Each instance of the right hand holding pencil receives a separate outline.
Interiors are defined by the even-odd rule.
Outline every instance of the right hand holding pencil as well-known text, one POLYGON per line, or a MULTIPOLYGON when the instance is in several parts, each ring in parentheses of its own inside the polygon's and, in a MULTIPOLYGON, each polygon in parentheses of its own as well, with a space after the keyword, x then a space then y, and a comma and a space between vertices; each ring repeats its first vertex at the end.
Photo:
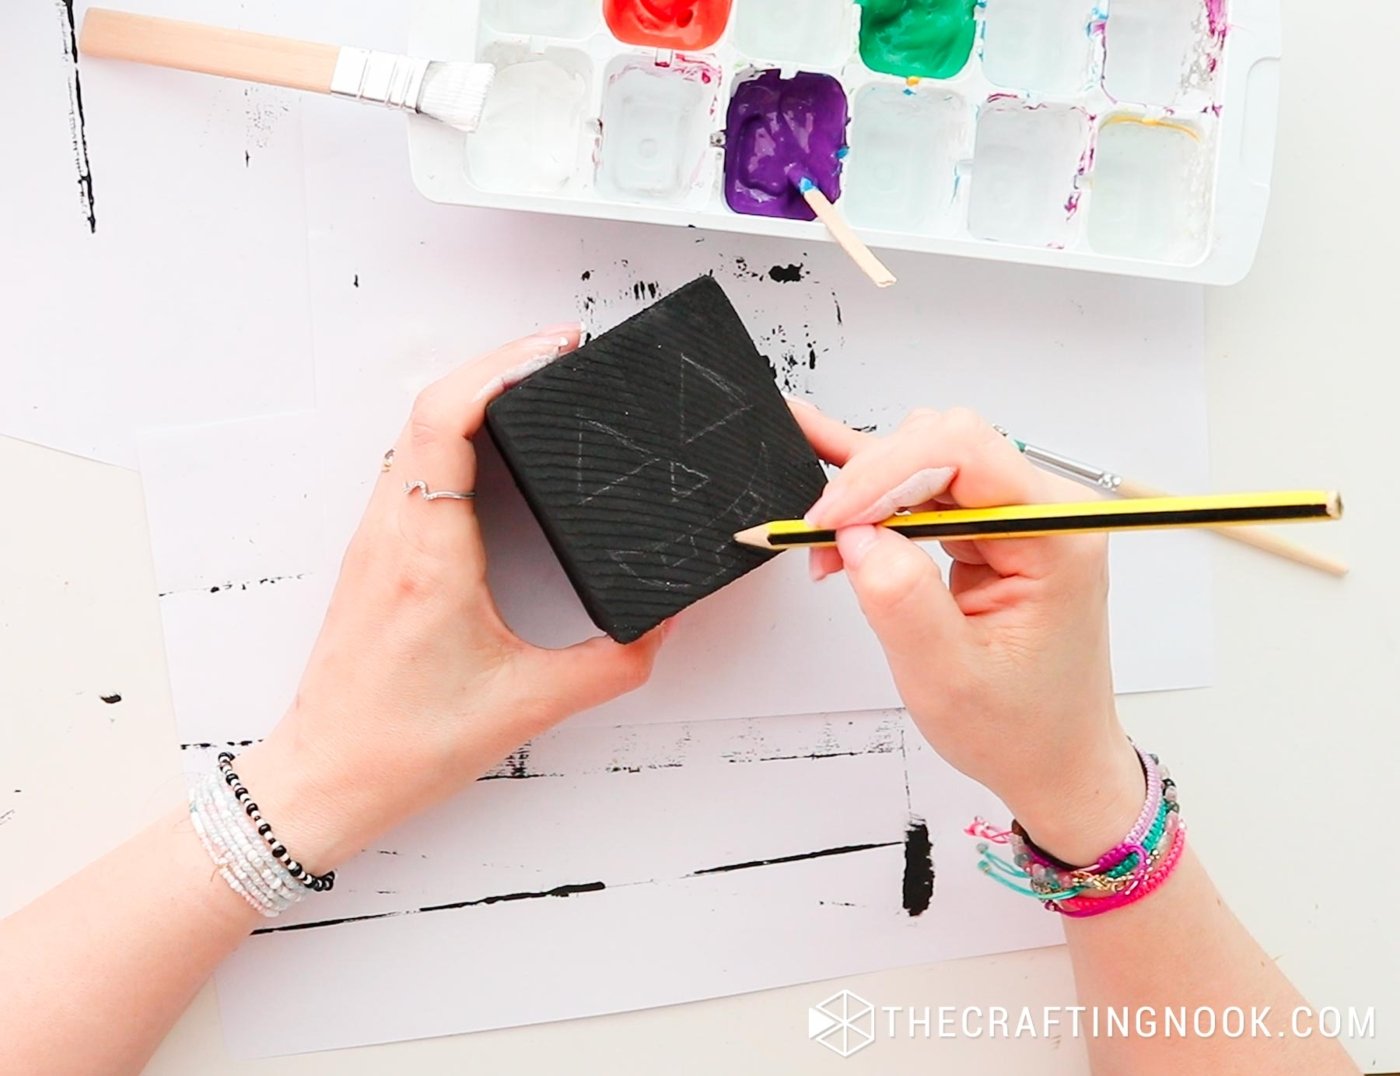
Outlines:
POLYGON ((811 525, 838 530, 838 547, 811 551, 815 580, 843 569, 886 654, 902 698, 922 732, 943 758, 999 795, 1041 847, 1073 864, 1093 858, 1129 828, 1144 797, 1141 768, 1116 716, 1109 661, 1107 539, 1099 534, 944 543, 953 563, 947 582, 921 546, 890 530, 870 525, 903 508, 975 507, 1083 500, 1081 488, 1035 468, 995 429, 970 411, 915 411, 887 438, 857 432, 798 401, 792 411, 819 455, 840 469, 806 517, 811 525))

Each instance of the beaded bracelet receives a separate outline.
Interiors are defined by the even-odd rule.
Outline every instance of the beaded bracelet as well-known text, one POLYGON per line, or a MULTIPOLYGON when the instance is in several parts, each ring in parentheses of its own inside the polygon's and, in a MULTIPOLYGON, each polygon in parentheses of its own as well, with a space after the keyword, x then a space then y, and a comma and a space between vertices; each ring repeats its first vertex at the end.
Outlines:
POLYGON ((1089 866, 1071 867, 1037 847, 1020 824, 1013 820, 1009 831, 993 831, 978 821, 968 832, 986 838, 976 846, 980 856, 979 869, 1003 886, 1040 900, 1046 908, 1076 918, 1104 913, 1140 899, 1157 888, 1174 869, 1184 848, 1185 827, 1180 820, 1175 782, 1156 756, 1137 749, 1144 775, 1146 792, 1140 813, 1126 836, 1089 866), (988 842, 1008 844, 1014 853, 1011 863, 992 852, 988 842))
POLYGON ((218 773, 214 772, 201 779, 190 792, 190 814, 193 827, 226 884, 263 915, 272 917, 302 898, 302 893, 276 861, 249 840, 249 833, 229 807, 231 797, 218 773))
POLYGON ((220 772, 238 804, 242 807, 257 833, 265 842, 272 855, 294 879, 312 891, 328 891, 334 887, 335 871, 330 871, 321 876, 313 875, 291 857, 287 849, 273 834, 270 825, 264 820, 256 803, 252 801, 248 791, 232 768, 234 757, 230 752, 221 752, 217 759, 220 772))
POLYGON ((233 756, 226 752, 219 754, 217 770, 206 775, 192 787, 188 798, 192 827, 226 884, 263 916, 273 917, 303 898, 308 891, 327 891, 334 886, 334 871, 317 877, 295 860, 274 834, 247 790, 232 768, 233 756))

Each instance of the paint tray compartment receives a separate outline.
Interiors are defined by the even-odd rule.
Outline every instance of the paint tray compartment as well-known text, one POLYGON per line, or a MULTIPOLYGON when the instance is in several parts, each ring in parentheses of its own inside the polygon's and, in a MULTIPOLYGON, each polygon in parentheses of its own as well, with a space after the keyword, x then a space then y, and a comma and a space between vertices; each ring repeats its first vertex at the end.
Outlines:
POLYGON ((465 135, 419 117, 410 118, 410 160, 418 189, 437 201, 827 240, 792 184, 806 176, 822 187, 872 246, 1210 283, 1233 283, 1247 272, 1257 248, 1268 198, 1278 98, 1280 0, 748 0, 417 0, 410 45, 421 56, 491 61, 499 69, 478 133, 465 135))

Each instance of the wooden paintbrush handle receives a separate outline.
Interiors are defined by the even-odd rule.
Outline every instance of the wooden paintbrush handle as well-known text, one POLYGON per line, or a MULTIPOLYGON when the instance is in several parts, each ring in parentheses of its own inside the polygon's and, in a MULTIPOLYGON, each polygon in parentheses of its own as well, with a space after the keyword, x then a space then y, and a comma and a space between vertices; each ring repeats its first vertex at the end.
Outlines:
MULTIPOLYGON (((1348 574, 1348 567, 1338 559, 1319 553, 1268 532, 1249 527, 1212 527, 1213 532, 1227 539, 1338 577, 1348 574)), ((1136 498, 1165 496, 1162 490, 1124 478, 1116 491, 1120 496, 1136 498)))
POLYGON ((84 55, 118 59, 321 93, 328 93, 340 47, 92 7, 85 13, 80 39, 80 50, 84 55))

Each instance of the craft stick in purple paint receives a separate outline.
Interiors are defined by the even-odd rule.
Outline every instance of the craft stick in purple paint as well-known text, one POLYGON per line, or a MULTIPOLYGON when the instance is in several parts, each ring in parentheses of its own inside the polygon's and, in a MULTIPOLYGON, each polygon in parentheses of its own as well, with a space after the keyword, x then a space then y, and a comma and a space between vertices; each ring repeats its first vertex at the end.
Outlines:
POLYGON ((785 80, 777 69, 768 69, 737 83, 727 112, 724 179, 725 201, 734 212, 811 221, 816 216, 798 188, 804 178, 809 180, 833 202, 840 196, 840 173, 848 115, 846 93, 838 80, 828 75, 801 71, 785 80))

